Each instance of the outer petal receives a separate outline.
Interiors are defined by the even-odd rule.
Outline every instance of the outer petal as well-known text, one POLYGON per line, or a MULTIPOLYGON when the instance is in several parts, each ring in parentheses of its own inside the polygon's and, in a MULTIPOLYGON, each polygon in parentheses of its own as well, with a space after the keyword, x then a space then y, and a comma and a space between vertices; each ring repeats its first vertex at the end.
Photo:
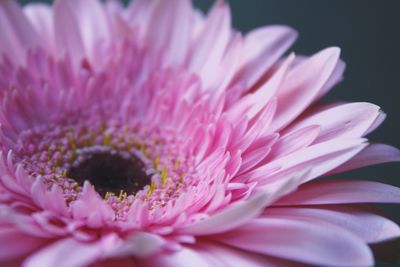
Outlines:
POLYGON ((244 39, 244 54, 245 58, 243 59, 242 68, 239 72, 238 77, 246 82, 246 87, 251 88, 268 70, 282 55, 293 43, 297 37, 297 32, 291 28, 286 26, 276 25, 274 26, 263 27, 252 31, 247 34, 244 39))
POLYGON ((98 66, 95 63, 102 58, 101 54, 96 56, 96 52, 103 46, 105 42, 109 41, 110 34, 109 29, 109 22, 102 5, 96 0, 57 0, 54 5, 55 36, 56 40, 56 45, 60 50, 59 52, 62 56, 64 52, 69 52, 71 56, 73 56, 75 63, 79 63, 83 55, 87 56, 92 63, 94 67, 98 66))
POLYGON ((339 58, 340 50, 337 48, 329 48, 320 52, 294 68, 289 74, 288 77, 277 95, 278 99, 278 108, 277 115, 273 123, 272 130, 278 130, 287 125, 309 106, 317 97, 320 91, 330 78, 334 70, 339 58))
POLYGON ((265 207, 273 202, 278 198, 294 190, 306 174, 307 172, 303 173, 296 173, 287 178, 270 185, 254 196, 247 200, 235 203, 221 211, 201 221, 195 222, 184 227, 180 230, 181 232, 196 235, 207 235, 225 232, 234 229, 239 226, 244 224, 259 215, 265 207))
POLYGON ((187 267, 189 263, 192 267, 216 267, 215 263, 208 260, 200 254, 194 249, 194 250, 188 248, 184 248, 176 252, 168 252, 161 254, 155 256, 150 259, 143 260, 144 266, 155 267, 161 267, 159 266, 168 267, 187 267))
POLYGON ((0 225, 0 243, 2 244, 0 252, 0 265, 3 266, 1 263, 2 261, 7 260, 14 259, 27 254, 37 249, 41 246, 45 244, 44 240, 42 239, 27 235, 16 229, 12 227, 0 225))
POLYGON ((309 166, 313 166, 306 180, 310 180, 320 176, 339 166, 354 156, 366 146, 364 139, 335 139, 330 141, 307 147, 296 152, 277 159, 248 173, 247 175, 251 181, 258 181, 262 183, 268 183, 297 170, 301 170, 309 166), (278 171, 271 174, 266 173, 274 166, 281 167, 278 171))
POLYGON ((318 137, 315 141, 317 143, 336 138, 354 138, 363 136, 379 117, 380 112, 380 108, 374 104, 366 103, 349 103, 328 108, 322 111, 318 111, 304 118, 299 119, 294 125, 289 127, 290 131, 297 129, 303 128, 303 127, 316 124, 321 126, 321 131, 318 137))
POLYGON ((102 252, 99 247, 95 245, 82 243, 77 241, 72 238, 68 238, 59 241, 49 246, 48 246, 27 258, 22 267, 35 267, 39 266, 44 267, 52 267, 57 266, 64 267, 83 267, 88 265, 101 258, 102 252))
POLYGON ((2 35, 0 43, 0 56, 4 53, 13 60, 14 60, 18 63, 23 63, 25 60, 25 48, 38 46, 40 44, 40 40, 35 30, 19 7, 17 2, 13 0, 2 0, 0 3, 0 31, 2 35))
POLYGON ((157 1, 152 13, 150 23, 148 29, 148 36, 150 45, 154 46, 155 49, 161 49, 165 52, 167 63, 176 66, 180 66, 185 61, 189 47, 192 13, 191 3, 187 0, 178 0, 166 1, 161 0, 157 1))
POLYGON ((196 249, 202 256, 207 258, 207 259, 215 264, 212 266, 225 267, 239 266, 252 267, 295 267, 304 266, 303 264, 275 258, 265 256, 250 252, 245 251, 222 245, 223 244, 203 243, 205 244, 196 245, 196 249))
POLYGON ((379 242, 395 238, 400 237, 400 228, 393 222, 381 216, 353 208, 345 207, 325 207, 320 209, 318 208, 302 208, 298 207, 292 208, 276 208, 268 209, 262 216, 266 218, 283 218, 301 221, 307 221, 311 220, 316 222, 320 221, 324 223, 330 223, 343 228, 353 233, 366 242, 371 243, 379 242))
POLYGON ((34 27, 37 32, 45 42, 50 49, 54 49, 54 33, 53 24, 52 9, 49 5, 41 3, 31 3, 24 6, 24 11, 26 15, 34 27))
POLYGON ((189 62, 189 69, 197 73, 201 76, 204 87, 205 89, 212 85, 218 73, 218 69, 232 35, 231 28, 231 19, 230 10, 228 4, 222 1, 217 1, 206 19, 202 30, 194 44, 192 55, 189 62))
POLYGON ((330 173, 331 174, 344 172, 350 170, 372 165, 390 162, 400 162, 400 150, 394 147, 388 145, 382 144, 371 144, 364 149, 354 157, 337 168, 330 173))
POLYGON ((229 245, 243 249, 267 255, 271 255, 312 264, 332 266, 372 266, 374 261, 372 254, 369 248, 361 239, 349 232, 341 228, 332 225, 328 227, 317 222, 307 221, 297 221, 285 219, 257 219, 250 223, 232 232, 216 236, 218 240, 229 245))
POLYGON ((334 181, 321 181, 311 182, 303 185, 295 192, 285 197, 274 203, 274 205, 286 206, 299 205, 310 205, 333 204, 364 203, 400 203, 400 189, 396 187, 380 183, 367 181, 354 181, 336 180, 334 181))

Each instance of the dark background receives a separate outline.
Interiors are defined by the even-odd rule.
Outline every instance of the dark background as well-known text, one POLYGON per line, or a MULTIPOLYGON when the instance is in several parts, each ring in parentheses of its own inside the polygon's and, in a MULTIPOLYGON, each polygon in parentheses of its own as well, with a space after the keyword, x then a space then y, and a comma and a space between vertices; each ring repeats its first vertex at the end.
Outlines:
MULTIPOLYGON (((342 48, 342 58, 348 63, 344 81, 328 94, 327 99, 334 100, 357 101, 368 101, 379 105, 388 115, 384 124, 368 137, 373 141, 387 143, 400 148, 400 105, 398 101, 400 94, 399 80, 400 76, 400 13, 400 1, 394 0, 354 0, 348 1, 340 0, 245 0, 230 0, 232 10, 234 27, 242 32, 246 32, 256 27, 268 24, 285 24, 291 26, 299 31, 299 39, 292 49, 295 53, 309 55, 329 46, 338 46, 342 48)), ((340 177, 375 180, 391 184, 400 187, 400 163, 391 163, 366 168, 338 176, 340 177)), ((384 207, 390 217, 400 223, 400 210, 398 206, 388 206, 384 207)), ((195 0, 195 5, 206 11, 214 1, 210 0, 195 0)), ((396 266, 380 264, 378 266, 396 266)), ((31 1, 19 1, 25 3, 31 1)))

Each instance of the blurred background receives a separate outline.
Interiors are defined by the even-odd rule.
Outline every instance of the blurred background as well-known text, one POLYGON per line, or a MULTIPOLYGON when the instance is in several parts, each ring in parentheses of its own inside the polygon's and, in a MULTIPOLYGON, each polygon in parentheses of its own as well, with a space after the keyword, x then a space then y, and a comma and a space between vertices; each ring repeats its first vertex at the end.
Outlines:
MULTIPOLYGON (((257 27, 268 24, 285 24, 297 29, 300 35, 292 50, 299 54, 310 55, 328 46, 339 46, 342 50, 342 58, 348 63, 344 81, 331 91, 326 99, 330 100, 361 101, 372 102, 380 106, 388 115, 384 124, 368 137, 373 141, 385 143, 400 147, 400 64, 400 16, 398 12, 400 8, 400 1, 392 0, 357 0, 347 1, 327 0, 323 1, 317 0, 230 0, 233 17, 233 24, 236 29, 245 32, 257 27)), ((393 163, 360 169, 338 176, 350 179, 367 179, 379 181, 395 185, 400 187, 400 164, 393 163)), ((388 216, 400 223, 400 207, 387 205, 382 208, 386 211, 388 216)), ((195 5, 206 12, 214 1, 210 0, 194 0, 195 5)), ((381 248, 387 252, 393 250, 392 256, 400 256, 400 251, 397 246, 392 246, 381 248)), ((376 266, 400 266, 396 264, 387 264, 382 262, 376 266)), ((19 1, 24 4, 32 1, 19 1)))

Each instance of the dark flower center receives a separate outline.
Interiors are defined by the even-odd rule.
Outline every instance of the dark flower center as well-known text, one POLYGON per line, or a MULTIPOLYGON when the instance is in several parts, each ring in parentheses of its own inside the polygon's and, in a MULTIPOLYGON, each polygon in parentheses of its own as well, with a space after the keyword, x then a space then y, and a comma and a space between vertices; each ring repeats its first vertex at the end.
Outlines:
POLYGON ((75 164, 70 168, 68 176, 77 181, 81 186, 86 179, 93 185, 94 185, 97 192, 104 197, 108 193, 113 193, 117 195, 121 193, 121 191, 126 192, 129 194, 138 192, 151 183, 151 178, 144 172, 144 163, 139 159, 132 155, 129 157, 124 157, 116 153, 115 154, 108 152, 98 152, 89 156, 75 164))

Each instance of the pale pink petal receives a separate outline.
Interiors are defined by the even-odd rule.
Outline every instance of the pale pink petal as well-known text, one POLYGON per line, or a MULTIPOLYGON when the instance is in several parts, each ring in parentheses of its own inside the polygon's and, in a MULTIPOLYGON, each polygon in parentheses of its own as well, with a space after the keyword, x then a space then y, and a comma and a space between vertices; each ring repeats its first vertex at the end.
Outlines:
POLYGON ((88 244, 74 240, 73 238, 67 238, 58 241, 40 250, 27 258, 23 264, 23 267, 35 267, 39 266, 44 267, 50 267, 59 266, 61 262, 63 264, 61 266, 76 267, 82 267, 87 266, 91 263, 96 261, 102 257, 102 252, 97 244, 88 244))
POLYGON ((148 36, 150 45, 157 50, 159 49, 165 52, 165 62, 168 66, 170 64, 172 65, 179 66, 185 62, 189 48, 190 34, 192 23, 192 10, 190 0, 182 0, 162 1, 156 1, 155 7, 150 15, 151 19, 148 26, 148 36))
POLYGON ((207 235, 231 230, 259 215, 262 211, 266 205, 269 197, 267 194, 263 193, 249 199, 248 200, 233 204, 219 212, 209 217, 199 221, 197 221, 182 228, 179 232, 186 233, 196 235, 207 235))
POLYGON ((51 6, 43 3, 30 3, 24 6, 24 11, 29 20, 37 32, 41 37, 46 45, 52 49, 54 49, 54 31, 53 24, 52 10, 51 6))
POLYGON ((101 61, 102 54, 98 54, 106 43, 109 41, 110 34, 109 29, 109 21, 102 6, 98 0, 57 0, 54 7, 55 35, 57 48, 62 56, 64 52, 69 52, 75 59, 78 64, 84 55, 93 63, 93 67, 97 67, 97 63, 101 61))
POLYGON ((270 160, 288 155, 299 150, 304 148, 308 146, 316 139, 320 132, 320 126, 316 125, 312 125, 292 131, 291 131, 284 135, 275 143, 273 147, 273 151, 270 156, 270 160))
POLYGON ((142 260, 144 266, 153 267, 187 267, 189 263, 191 267, 215 267, 215 261, 213 262, 204 257, 200 254, 194 249, 187 248, 183 248, 178 251, 174 252, 173 251, 169 252, 161 253, 149 259, 142 260))
POLYGON ((256 217, 262 212, 264 208, 280 197, 294 190, 308 172, 302 173, 295 173, 286 178, 272 184, 267 187, 260 189, 260 192, 246 200, 237 202, 229 206, 209 217, 192 223, 179 230, 181 232, 196 235, 207 235, 225 232, 234 229, 256 217))
POLYGON ((26 17, 16 1, 12 0, 2 0, 0 3, 0 31, 2 35, 0 43, 0 55, 5 54, 12 60, 20 64, 25 63, 25 49, 29 47, 36 47, 40 45, 40 40, 36 31, 26 17))
POLYGON ((329 79, 320 91, 317 97, 317 99, 324 96, 327 93, 337 84, 342 81, 344 72, 346 68, 346 63, 343 61, 339 59, 336 66, 334 71, 329 79))
POLYGON ((237 249, 227 246, 220 244, 208 242, 200 245, 196 245, 196 248, 202 256, 207 258, 211 262, 216 263, 212 266, 220 266, 229 267, 234 266, 257 267, 296 267, 305 266, 303 264, 275 258, 237 249))
POLYGON ((62 190, 59 186, 55 185, 49 191, 47 188, 48 186, 44 184, 43 179, 36 179, 36 180, 32 187, 31 192, 34 202, 42 208, 53 212, 60 215, 68 215, 68 209, 64 197, 62 190))
POLYGON ((317 222, 309 221, 298 221, 286 219, 272 219, 265 218, 261 219, 256 219, 234 231, 216 236, 216 239, 228 245, 255 252, 303 262, 311 264, 333 266, 371 266, 374 262, 372 254, 368 246, 360 239, 348 231, 336 226, 332 225, 328 227, 317 222))
POLYGON ((311 220, 317 222, 326 223, 330 223, 343 228, 351 232, 359 237, 366 242, 371 243, 381 242, 386 240, 400 237, 400 228, 392 221, 381 216, 353 208, 347 207, 341 207, 333 206, 335 207, 313 208, 303 208, 299 207, 293 208, 278 208, 268 209, 262 216, 266 218, 279 218, 292 219, 296 221, 307 221, 311 220))
POLYGON ((354 157, 340 166, 336 169, 329 173, 330 174, 339 173, 354 169, 372 165, 390 162, 400 162, 400 151, 396 148, 388 145, 382 144, 370 144, 364 149, 354 157))
POLYGON ((274 120, 272 128, 274 130, 278 130, 289 124, 291 122, 313 102, 323 87, 330 78, 335 68, 339 58, 340 52, 339 48, 329 48, 320 52, 294 68, 288 75, 288 77, 277 94, 278 100, 278 109, 276 118, 274 120))
POLYGON ((311 167, 311 171, 305 181, 313 179, 337 167, 354 156, 364 148, 366 144, 364 139, 336 139, 311 146, 277 159, 248 173, 247 175, 251 181, 258 181, 264 183, 278 179, 283 175, 290 173, 296 170, 301 170, 305 168, 311 167), (273 166, 281 168, 279 170, 273 173, 267 173, 266 170, 270 170, 273 166))
POLYGON ((246 82, 246 87, 251 88, 269 69, 293 43, 297 37, 297 32, 293 29, 286 26, 276 25, 264 27, 250 31, 244 38, 244 57, 241 70, 239 70, 239 77, 246 82))
POLYGON ((336 180, 334 181, 317 181, 308 183, 303 185, 295 192, 285 197, 274 203, 274 205, 284 206, 297 205, 310 205, 333 204, 364 203, 400 203, 400 189, 396 187, 376 182, 364 181, 354 181, 336 180))
POLYGON ((122 240, 120 246, 116 246, 115 244, 111 243, 109 247, 110 253, 115 256, 133 256, 141 258, 148 257, 152 256, 161 250, 166 244, 166 240, 159 236, 154 234, 143 232, 137 232, 127 237, 126 239, 122 240))
POLYGON ((354 138, 363 136, 367 131, 375 122, 378 118, 380 113, 380 108, 374 104, 366 103, 351 103, 347 104, 339 105, 329 108, 322 111, 319 110, 316 112, 298 120, 292 125, 289 128, 289 132, 307 126, 316 124, 321 126, 321 131, 318 137, 315 141, 317 143, 336 138, 354 138))
POLYGON ((0 225, 0 241, 1 245, 0 254, 0 265, 3 266, 1 262, 7 260, 14 259, 27 254, 37 249, 45 244, 45 240, 32 236, 25 234, 19 230, 12 227, 0 225))
POLYGON ((250 93, 245 96, 227 111, 228 117, 233 120, 237 119, 245 113, 250 118, 252 118, 270 102, 273 98, 276 92, 280 87, 286 76, 289 67, 294 58, 293 54, 288 57, 288 58, 269 80, 260 86, 254 93, 250 93))
POLYGON ((108 205, 106 203, 95 190, 93 186, 87 181, 85 181, 82 190, 79 200, 73 202, 70 207, 72 214, 75 219, 80 220, 86 221, 87 225, 94 227, 100 227, 107 223, 113 223, 115 216, 115 214, 112 208, 108 205))
POLYGON ((230 10, 228 4, 222 1, 217 1, 207 17, 202 31, 199 35, 192 48, 193 52, 189 64, 189 69, 197 73, 201 76, 204 88, 208 88, 214 81, 217 77, 219 67, 229 42, 232 34, 231 29, 231 19, 230 10))
POLYGON ((82 38, 80 34, 80 30, 79 25, 74 15, 74 7, 72 6, 70 1, 62 0, 56 0, 53 7, 54 9, 53 13, 54 27, 55 43, 58 55, 62 56, 67 52, 71 58, 74 65, 77 66, 83 58, 85 49, 84 44, 82 38))

